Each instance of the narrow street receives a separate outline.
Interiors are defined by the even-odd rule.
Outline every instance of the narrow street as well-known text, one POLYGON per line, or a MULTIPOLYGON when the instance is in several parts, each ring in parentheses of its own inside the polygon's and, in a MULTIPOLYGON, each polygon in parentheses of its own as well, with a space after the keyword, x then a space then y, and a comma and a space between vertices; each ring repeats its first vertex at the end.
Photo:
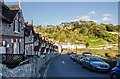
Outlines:
POLYGON ((89 79, 93 79, 93 77, 96 79, 110 79, 110 74, 108 73, 94 72, 92 72, 86 69, 81 67, 80 65, 75 62, 72 61, 68 55, 64 54, 62 55, 57 58, 56 58, 50 62, 44 74, 45 79, 46 78, 57 77, 55 78, 60 77, 79 77, 83 78, 87 79, 85 78, 89 79))

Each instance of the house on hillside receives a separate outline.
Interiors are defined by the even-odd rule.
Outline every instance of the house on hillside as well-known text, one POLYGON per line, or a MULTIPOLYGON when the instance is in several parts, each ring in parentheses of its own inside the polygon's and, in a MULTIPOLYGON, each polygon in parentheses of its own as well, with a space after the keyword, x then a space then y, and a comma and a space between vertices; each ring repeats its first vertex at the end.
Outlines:
POLYGON ((9 61, 18 59, 21 55, 22 57, 24 53, 24 32, 23 28, 25 27, 24 24, 24 20, 23 16, 22 11, 19 7, 20 6, 14 6, 16 5, 9 6, 9 7, 5 5, 6 4, 0 2, 0 7, 2 7, 2 13, 0 15, 1 20, 0 23, 1 24, 0 27, 0 54, 4 55, 3 56, 2 59, 3 61, 7 60, 9 61))

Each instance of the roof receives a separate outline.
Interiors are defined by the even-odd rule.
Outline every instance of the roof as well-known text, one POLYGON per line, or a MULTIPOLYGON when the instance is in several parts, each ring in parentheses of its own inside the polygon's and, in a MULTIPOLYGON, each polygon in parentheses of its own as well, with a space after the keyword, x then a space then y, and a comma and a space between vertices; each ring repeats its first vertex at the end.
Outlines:
POLYGON ((39 34, 36 34, 35 32, 34 37, 34 41, 39 40, 39 34))
POLYGON ((8 6, 10 10, 20 10, 20 7, 17 5, 10 5, 8 6))
POLYGON ((30 24, 25 24, 26 28, 25 29, 25 36, 30 36, 31 30, 34 36, 35 34, 35 33, 33 29, 33 26, 30 24))
POLYGON ((13 9, 13 10, 8 7, 4 4, 0 2, 0 6, 2 6, 2 14, 1 12, 0 17, 3 19, 1 20, 8 23, 12 23, 16 15, 20 9, 15 9, 17 10, 13 9))

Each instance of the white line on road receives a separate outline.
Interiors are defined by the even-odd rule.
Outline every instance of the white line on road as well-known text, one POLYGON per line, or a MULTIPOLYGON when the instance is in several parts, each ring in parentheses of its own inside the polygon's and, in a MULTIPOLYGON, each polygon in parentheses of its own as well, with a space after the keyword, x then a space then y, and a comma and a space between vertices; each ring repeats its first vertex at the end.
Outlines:
POLYGON ((65 61, 62 61, 62 64, 65 64, 65 61))

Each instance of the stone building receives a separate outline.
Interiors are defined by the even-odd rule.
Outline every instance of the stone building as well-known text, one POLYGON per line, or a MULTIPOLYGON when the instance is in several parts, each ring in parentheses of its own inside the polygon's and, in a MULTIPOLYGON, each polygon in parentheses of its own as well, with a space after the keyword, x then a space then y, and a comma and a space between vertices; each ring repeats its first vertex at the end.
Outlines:
POLYGON ((32 24, 28 24, 28 22, 25 22, 25 24, 26 28, 24 29, 25 33, 25 55, 29 57, 29 56, 33 56, 34 54, 34 40, 35 32, 34 32, 32 24))
POLYGON ((10 61, 18 58, 19 57, 15 57, 18 56, 19 54, 19 56, 24 54, 24 32, 23 28, 25 27, 24 24, 24 20, 23 16, 22 11, 19 7, 20 6, 9 6, 9 7, 5 5, 6 4, 0 2, 0 7, 2 7, 2 13, 0 15, 1 20, 0 23, 1 24, 0 27, 0 54, 4 55, 3 56, 2 59, 3 57, 3 61, 7 59, 7 60, 11 60, 10 61), (12 55, 17 55, 14 57, 9 56, 12 55))
POLYGON ((42 36, 41 47, 41 54, 44 55, 46 54, 46 44, 47 46, 46 42, 45 38, 46 37, 42 36))
POLYGON ((15 5, 9 6, 9 7, 4 4, 5 3, 0 2, 0 55, 2 55, 2 61, 6 63, 17 61, 19 61, 23 60, 24 57, 34 56, 35 55, 39 56, 41 55, 45 55, 58 50, 59 49, 55 46, 44 37, 42 37, 39 33, 35 33, 34 28, 33 30, 33 25, 29 24, 27 23, 29 22, 25 22, 23 16, 22 11, 20 7, 15 5))
POLYGON ((41 43, 42 39, 41 38, 39 35, 39 33, 36 33, 34 37, 34 51, 35 55, 40 56, 41 54, 41 43))

